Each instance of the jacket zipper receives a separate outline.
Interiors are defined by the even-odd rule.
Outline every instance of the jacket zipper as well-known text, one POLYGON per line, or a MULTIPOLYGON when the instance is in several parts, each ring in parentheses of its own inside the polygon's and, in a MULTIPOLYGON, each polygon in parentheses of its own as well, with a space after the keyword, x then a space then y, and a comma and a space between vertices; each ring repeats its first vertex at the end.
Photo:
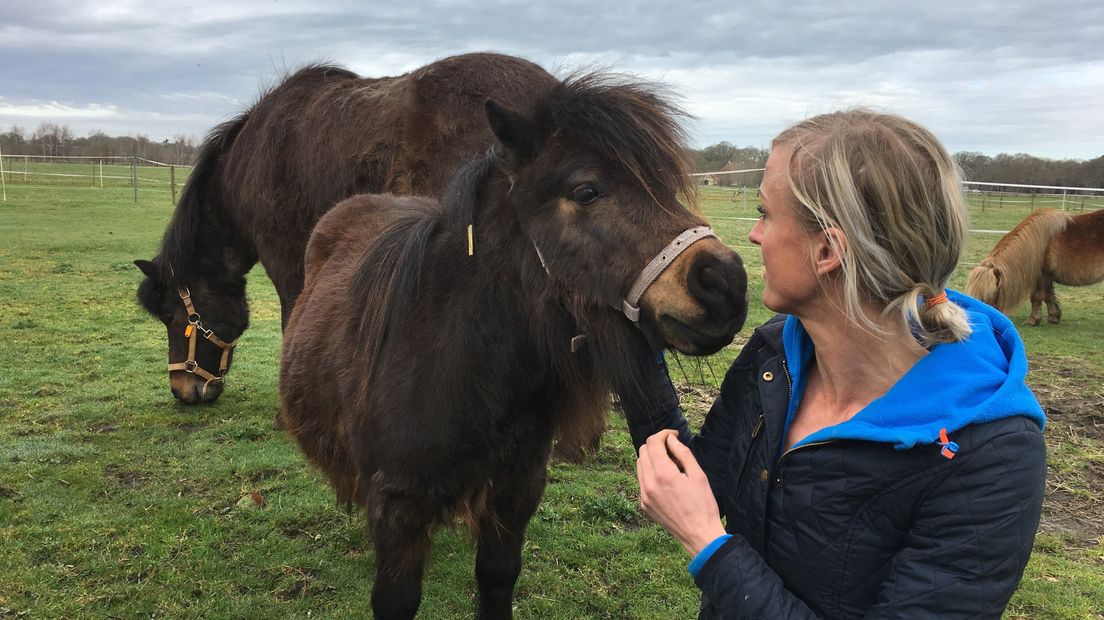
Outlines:
MULTIPOLYGON (((785 459, 793 452, 809 447, 823 445, 830 443, 836 440, 825 440, 793 447, 783 453, 775 464, 775 472, 774 482, 777 486, 781 484, 782 466, 785 459)), ((788 371, 788 365, 784 359, 782 363, 783 370, 787 380, 789 400, 792 400, 792 380, 788 371)))
POLYGON ((773 482, 777 485, 781 485, 782 479, 782 466, 785 459, 792 453, 809 447, 820 446, 833 443, 837 440, 824 440, 794 447, 786 451, 775 464, 776 473, 773 482))
POLYGON ((764 415, 761 413, 751 435, 751 440, 734 489, 737 494, 743 486, 748 469, 753 458, 755 447, 756 447, 765 423, 764 415))
POLYGON ((782 368, 787 381, 788 396, 787 401, 787 408, 789 405, 789 403, 792 398, 793 385, 791 377, 788 371, 788 364, 784 358, 782 361, 782 368))

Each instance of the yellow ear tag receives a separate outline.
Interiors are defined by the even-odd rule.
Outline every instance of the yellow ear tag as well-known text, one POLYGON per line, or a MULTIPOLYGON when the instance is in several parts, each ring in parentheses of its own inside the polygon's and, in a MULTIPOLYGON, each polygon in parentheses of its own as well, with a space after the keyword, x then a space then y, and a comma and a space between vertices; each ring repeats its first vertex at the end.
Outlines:
POLYGON ((194 329, 194 325, 192 324, 188 324, 185 330, 185 337, 189 339, 192 335, 194 329))

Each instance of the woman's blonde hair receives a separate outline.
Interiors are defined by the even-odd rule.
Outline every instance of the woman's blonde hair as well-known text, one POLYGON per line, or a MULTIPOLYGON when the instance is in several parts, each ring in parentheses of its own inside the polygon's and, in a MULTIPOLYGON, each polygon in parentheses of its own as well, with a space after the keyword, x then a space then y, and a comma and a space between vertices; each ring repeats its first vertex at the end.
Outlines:
POLYGON ((961 255, 966 235, 966 210, 958 166, 931 132, 911 121, 897 116, 859 109, 820 115, 799 123, 779 134, 772 146, 793 146, 788 168, 790 187, 802 208, 797 208, 799 221, 809 230, 841 229, 848 242, 841 247, 834 235, 827 238, 841 257, 845 311, 850 319, 876 332, 882 331, 861 309, 865 299, 883 307, 883 315, 898 313, 925 345, 964 340, 971 332, 964 310, 950 301, 933 305, 923 302, 942 293, 961 255))

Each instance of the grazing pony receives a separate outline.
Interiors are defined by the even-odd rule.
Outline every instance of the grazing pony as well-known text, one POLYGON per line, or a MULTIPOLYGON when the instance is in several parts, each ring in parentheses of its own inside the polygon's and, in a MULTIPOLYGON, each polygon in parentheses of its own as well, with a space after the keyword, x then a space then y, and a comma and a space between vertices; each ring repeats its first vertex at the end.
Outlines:
POLYGON ((991 252, 968 276, 966 292, 1006 313, 1013 312, 1030 293, 1032 308, 1027 325, 1038 325, 1041 321, 1041 306, 1046 303, 1048 322, 1058 324, 1061 318, 1061 309, 1054 291, 1054 283, 1075 286, 1090 285, 1104 280, 1104 209, 1073 216, 1063 210, 1041 209, 1031 214, 999 240, 991 252))
POLYGON ((245 275, 259 260, 279 295, 283 327, 303 284, 303 256, 310 233, 319 218, 342 199, 358 193, 385 193, 438 197, 457 168, 481 155, 494 141, 484 115, 484 102, 489 98, 523 112, 530 109, 535 98, 551 90, 558 82, 540 67, 522 59, 494 54, 469 54, 445 59, 398 77, 367 79, 333 66, 308 66, 284 80, 243 114, 214 129, 205 141, 155 259, 134 261, 146 276, 138 290, 138 301, 167 327, 170 389, 176 398, 188 404, 214 402, 224 389, 223 376, 233 362, 233 346, 248 325, 245 275))
POLYGON ((365 194, 343 201, 319 221, 306 250, 306 282, 286 327, 280 377, 280 421, 312 463, 326 475, 340 501, 365 506, 376 554, 372 607, 377 618, 413 618, 419 605, 423 568, 434 529, 459 518, 475 530, 479 618, 510 618, 513 587, 520 572, 523 535, 543 493, 551 444, 589 442, 607 411, 609 389, 631 394, 637 368, 666 345, 689 354, 708 354, 727 344, 746 317, 746 276, 739 257, 710 234, 702 218, 679 203, 693 192, 677 110, 647 87, 593 73, 560 82, 524 113, 488 101, 485 114, 499 144, 458 172, 441 200, 365 194))

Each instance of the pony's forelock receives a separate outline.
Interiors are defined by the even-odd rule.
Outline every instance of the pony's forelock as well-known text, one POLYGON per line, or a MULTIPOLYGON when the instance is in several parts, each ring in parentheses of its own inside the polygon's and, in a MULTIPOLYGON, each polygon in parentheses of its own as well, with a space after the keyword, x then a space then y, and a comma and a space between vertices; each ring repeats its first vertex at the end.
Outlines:
POLYGON ((673 97, 659 85, 633 79, 629 76, 600 71, 576 73, 568 76, 538 108, 536 120, 551 123, 556 130, 568 136, 578 136, 606 158, 620 163, 624 170, 642 184, 658 203, 670 192, 691 206, 695 203, 696 195, 693 179, 689 176, 692 166, 685 130, 681 121, 689 115, 673 102, 673 97))

